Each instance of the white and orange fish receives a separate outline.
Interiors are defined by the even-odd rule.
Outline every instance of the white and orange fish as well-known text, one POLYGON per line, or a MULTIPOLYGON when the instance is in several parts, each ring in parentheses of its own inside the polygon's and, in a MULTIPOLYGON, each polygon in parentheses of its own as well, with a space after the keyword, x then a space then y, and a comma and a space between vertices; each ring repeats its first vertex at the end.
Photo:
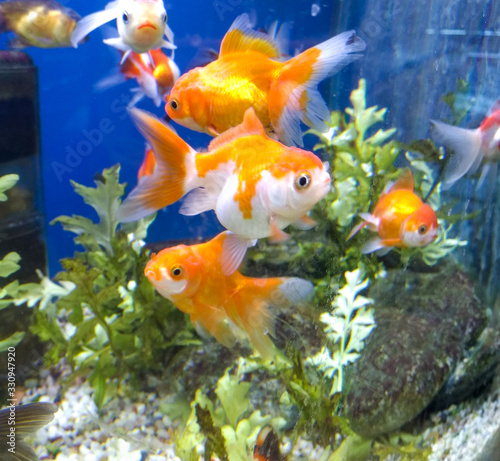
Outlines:
POLYGON ((228 348, 233 346, 236 340, 247 337, 258 352, 266 359, 271 359, 275 354, 274 344, 271 338, 274 334, 274 317, 267 307, 287 308, 292 305, 306 302, 312 294, 314 288, 311 282, 298 278, 283 277, 271 278, 253 278, 244 276, 236 271, 227 277, 222 270, 221 259, 224 243, 231 234, 227 231, 220 234, 208 242, 191 246, 181 245, 165 249, 151 256, 151 260, 147 263, 144 273, 160 294, 171 301, 178 309, 190 315, 191 323, 202 336, 211 335, 228 348))
POLYGON ((151 50, 161 48, 175 49, 173 42, 173 33, 167 23, 167 14, 162 0, 116 0, 107 4, 104 10, 89 15, 80 20, 71 37, 72 44, 76 48, 79 42, 93 30, 116 18, 119 37, 104 40, 105 43, 125 52, 122 62, 126 59, 130 52, 145 53, 151 50), (169 41, 164 40, 165 35, 169 41))
POLYGON ((437 238, 438 225, 436 213, 429 205, 424 203, 414 192, 414 182, 410 169, 405 169, 397 180, 392 184, 388 186, 377 202, 372 213, 359 213, 364 221, 353 229, 348 238, 349 239, 366 226, 372 231, 378 233, 378 237, 368 242, 362 249, 363 254, 379 250, 379 254, 385 254, 395 247, 418 247, 427 245, 437 238))
POLYGON ((365 43, 353 31, 345 32, 303 52, 286 62, 280 62, 281 54, 280 46, 266 34, 254 31, 251 27, 248 15, 244 14, 236 19, 223 39, 218 59, 204 67, 192 69, 177 80, 167 99, 166 111, 170 118, 183 126, 215 136, 241 123, 248 108, 252 107, 263 125, 270 131, 275 132, 280 140, 287 145, 303 145, 300 121, 325 133, 329 128, 326 122, 331 120, 330 111, 317 89, 318 84, 361 56, 355 53, 365 49, 365 43))
POLYGON ((115 72, 109 77, 103 79, 95 85, 96 90, 104 90, 128 80, 136 80, 140 87, 130 90, 135 93, 128 106, 133 106, 144 97, 151 99, 158 108, 166 95, 180 74, 180 70, 174 61, 160 49, 149 51, 149 53, 138 54, 132 51, 125 60, 121 63, 119 73, 115 72))
POLYGON ((477 187, 479 188, 487 178, 490 184, 495 181, 498 166, 497 164, 500 159, 500 100, 497 100, 490 110, 487 116, 477 129, 465 129, 432 120, 432 135, 434 140, 448 148, 452 151, 444 172, 443 188, 448 189, 459 179, 468 173, 474 173, 483 163, 483 170, 477 187))
POLYGON ((152 174, 143 177, 118 209, 117 218, 123 222, 135 221, 179 200, 187 194, 180 211, 183 215, 194 215, 210 210, 214 210, 221 224, 240 238, 232 238, 232 245, 228 245, 224 266, 227 274, 238 267, 247 248, 254 239, 269 237, 277 241, 290 237, 281 230, 291 224, 303 229, 311 228, 316 223, 307 215, 311 208, 329 192, 331 181, 327 166, 313 153, 298 148, 288 147, 267 136, 261 123, 251 108, 247 111, 242 124, 229 130, 212 141, 206 153, 198 153, 174 133, 163 122, 152 115, 138 109, 130 109, 131 116, 140 131, 152 147, 156 161, 156 166, 152 174))

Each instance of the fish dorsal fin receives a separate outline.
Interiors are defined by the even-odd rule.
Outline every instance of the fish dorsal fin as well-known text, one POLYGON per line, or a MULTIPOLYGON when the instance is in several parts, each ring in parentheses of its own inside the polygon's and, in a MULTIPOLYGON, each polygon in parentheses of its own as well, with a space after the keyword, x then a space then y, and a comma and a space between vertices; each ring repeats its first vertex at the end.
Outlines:
POLYGON ((495 102, 491 107, 488 113, 488 116, 490 116, 497 111, 500 110, 500 98, 495 101, 495 102))
POLYGON ((262 124, 255 113, 254 109, 252 107, 246 110, 243 121, 241 124, 229 129, 221 134, 211 141, 207 150, 211 151, 242 136, 266 134, 262 124))
POLYGON ((402 172, 396 181, 392 185, 387 192, 393 192, 399 190, 405 190, 413 192, 414 188, 414 183, 412 174, 410 168, 404 168, 402 172))
POLYGON ((231 53, 238 52, 252 51, 260 53, 270 58, 280 58, 280 51, 278 45, 267 35, 253 30, 251 26, 249 18, 247 14, 243 14, 237 17, 224 37, 221 44, 220 53, 220 57, 231 53))

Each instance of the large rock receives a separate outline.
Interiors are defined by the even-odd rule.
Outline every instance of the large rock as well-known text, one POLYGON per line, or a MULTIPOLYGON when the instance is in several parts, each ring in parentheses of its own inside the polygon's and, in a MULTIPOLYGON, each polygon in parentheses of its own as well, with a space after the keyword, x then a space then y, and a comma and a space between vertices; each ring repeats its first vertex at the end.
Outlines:
POLYGON ((346 397, 347 413, 353 430, 367 438, 396 430, 419 414, 432 400, 444 384, 467 347, 471 345, 483 329, 486 321, 485 311, 475 296, 472 283, 468 277, 455 266, 447 265, 440 272, 428 273, 417 273, 406 270, 390 271, 387 277, 372 286, 369 296, 375 299, 375 314, 377 327, 368 338, 361 357, 352 368, 350 389, 346 397))

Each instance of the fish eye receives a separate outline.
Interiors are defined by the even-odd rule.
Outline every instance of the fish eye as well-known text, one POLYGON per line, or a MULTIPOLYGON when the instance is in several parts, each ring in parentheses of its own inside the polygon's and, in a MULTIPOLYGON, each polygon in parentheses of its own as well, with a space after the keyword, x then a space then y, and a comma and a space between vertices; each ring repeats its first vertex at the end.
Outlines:
POLYGON ((171 99, 170 102, 170 106, 173 110, 177 110, 179 108, 179 104, 177 100, 175 99, 171 99))
POLYGON ((420 235, 424 235, 427 231, 428 230, 428 226, 424 224, 423 224, 419 226, 418 231, 418 232, 420 235))
POLYGON ((129 16, 127 12, 128 11, 124 11, 122 17, 122 21, 123 19, 124 24, 128 24, 129 20, 129 16))
POLYGON ((184 273, 183 267, 179 265, 173 265, 170 270, 170 274, 172 278, 181 278, 184 273))
POLYGON ((295 185, 296 189, 301 190, 307 189, 309 186, 311 182, 311 175, 307 172, 302 172, 297 175, 295 179, 295 185))
POLYGON ((163 23, 165 23, 166 25, 168 18, 167 13, 163 13, 162 15, 162 19, 163 23))

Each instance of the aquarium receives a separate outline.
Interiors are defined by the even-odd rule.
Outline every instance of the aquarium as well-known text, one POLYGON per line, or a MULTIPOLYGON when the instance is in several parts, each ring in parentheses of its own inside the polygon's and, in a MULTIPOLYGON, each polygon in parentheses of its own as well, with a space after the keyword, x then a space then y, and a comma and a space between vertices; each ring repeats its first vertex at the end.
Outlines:
POLYGON ((0 460, 142 461, 451 460, 500 461, 500 256, 498 162, 500 158, 500 4, 492 1, 456 0, 409 2, 390 0, 289 1, 229 0, 170 2, 159 0, 117 0, 109 3, 77 0, 5 0, 0 2, 0 405, 0 460))

